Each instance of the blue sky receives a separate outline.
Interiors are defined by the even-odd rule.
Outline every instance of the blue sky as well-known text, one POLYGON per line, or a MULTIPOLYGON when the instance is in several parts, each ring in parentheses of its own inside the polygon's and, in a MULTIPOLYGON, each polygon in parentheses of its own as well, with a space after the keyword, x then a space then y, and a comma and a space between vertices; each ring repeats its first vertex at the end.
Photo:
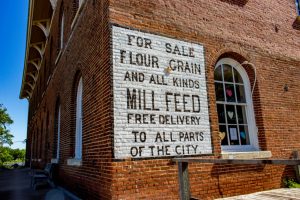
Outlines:
POLYGON ((24 63, 25 49, 27 26, 28 0, 19 0, 15 1, 3 1, 0 10, 0 53, 1 57, 0 74, 0 104, 2 104, 8 109, 8 113, 14 121, 14 124, 9 127, 14 137, 12 148, 25 148, 25 144, 19 141, 26 139, 27 129, 27 123, 28 103, 26 99, 20 100, 19 96, 21 85, 24 63))

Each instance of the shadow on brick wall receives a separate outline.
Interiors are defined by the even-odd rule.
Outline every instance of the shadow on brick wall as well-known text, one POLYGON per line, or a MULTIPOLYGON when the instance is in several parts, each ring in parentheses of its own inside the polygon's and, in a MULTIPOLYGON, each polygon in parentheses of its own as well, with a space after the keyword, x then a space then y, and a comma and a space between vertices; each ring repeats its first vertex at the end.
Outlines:
POLYGON ((220 0, 223 2, 230 3, 228 4, 236 5, 242 7, 245 5, 247 5, 245 4, 249 1, 247 0, 220 0))
POLYGON ((295 169, 295 166, 285 166, 284 170, 281 177, 281 187, 287 187, 287 185, 283 182, 286 180, 291 180, 291 179, 295 181, 297 181, 295 169))
MULTIPOLYGON (((226 164, 227 165, 221 164, 214 164, 211 172, 211 176, 217 178, 218 182, 216 183, 218 184, 217 186, 219 191, 219 195, 221 195, 221 197, 226 196, 224 189, 227 189, 226 186, 229 183, 225 183, 225 182, 220 180, 221 176, 224 181, 224 177, 228 176, 227 177, 228 182, 229 182, 237 175, 235 174, 239 174, 239 175, 244 173, 246 177, 250 172, 255 173, 264 171, 265 165, 250 165, 244 166, 246 165, 226 164)), ((246 182, 241 179, 240 181, 241 183, 242 184, 246 182)), ((234 181, 237 182, 240 180, 237 179, 234 181)))
MULTIPOLYGON (((299 169, 298 166, 287 166, 289 165, 285 166, 284 170, 281 177, 282 182, 281 183, 281 187, 287 187, 287 185, 285 185, 284 180, 289 180, 287 179, 291 180, 291 179, 299 183, 300 183, 299 169)), ((293 159, 299 157, 299 152, 297 149, 298 152, 292 152, 289 157, 289 159, 293 159), (298 157, 296 154, 298 153, 298 157)))
POLYGON ((292 24, 293 29, 300 30, 300 21, 296 19, 293 23, 293 26, 292 24))

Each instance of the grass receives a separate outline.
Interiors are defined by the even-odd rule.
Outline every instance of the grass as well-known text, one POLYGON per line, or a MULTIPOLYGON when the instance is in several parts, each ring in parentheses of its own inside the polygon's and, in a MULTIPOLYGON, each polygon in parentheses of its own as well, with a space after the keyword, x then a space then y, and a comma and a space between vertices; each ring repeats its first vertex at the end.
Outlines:
POLYGON ((6 162, 4 162, 0 167, 0 168, 5 169, 13 169, 17 167, 18 168, 23 167, 23 165, 19 165, 21 163, 24 163, 24 161, 20 159, 15 159, 17 160, 6 162), (17 164, 18 164, 18 166, 15 167, 12 165, 17 164))
POLYGON ((295 182, 294 182, 290 184, 289 188, 300 188, 300 184, 295 182))
POLYGON ((283 182, 286 187, 291 188, 300 188, 300 184, 295 181, 296 180, 289 178, 285 178, 283 182))

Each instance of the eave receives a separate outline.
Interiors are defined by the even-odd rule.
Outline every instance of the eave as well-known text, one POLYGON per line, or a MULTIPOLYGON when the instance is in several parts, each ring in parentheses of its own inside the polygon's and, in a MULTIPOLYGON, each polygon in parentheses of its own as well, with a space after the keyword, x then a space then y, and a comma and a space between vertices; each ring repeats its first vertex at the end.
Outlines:
POLYGON ((40 71, 41 65, 43 61, 45 50, 49 35, 50 31, 50 24, 55 6, 53 2, 57 1, 41 0, 29 0, 29 7, 27 29, 26 47, 22 83, 19 98, 21 99, 26 98, 29 100, 32 96, 40 71))

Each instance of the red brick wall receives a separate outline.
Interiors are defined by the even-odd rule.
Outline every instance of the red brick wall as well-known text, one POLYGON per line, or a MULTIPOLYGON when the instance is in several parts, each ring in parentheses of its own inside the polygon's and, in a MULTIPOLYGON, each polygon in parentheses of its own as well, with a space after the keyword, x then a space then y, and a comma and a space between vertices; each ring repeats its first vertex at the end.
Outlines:
POLYGON ((42 144, 42 149, 35 149, 38 153, 42 152, 42 157, 34 156, 33 167, 43 167, 44 164, 51 161, 53 148, 55 107, 57 98, 60 98, 61 108, 61 127, 59 170, 59 183, 78 195, 89 199, 110 198, 111 168, 112 148, 111 144, 112 126, 112 103, 110 71, 110 50, 108 18, 108 2, 104 1, 94 4, 93 1, 88 1, 78 17, 77 21, 71 30, 71 25, 74 17, 72 1, 64 1, 65 22, 64 41, 64 48, 59 58, 56 50, 58 47, 58 26, 59 10, 61 1, 58 1, 56 10, 52 21, 49 42, 51 37, 53 37, 52 46, 48 45, 45 52, 45 57, 50 58, 51 67, 50 80, 43 98, 38 100, 40 102, 37 108, 29 118, 29 128, 28 132, 29 144, 31 141, 31 134, 36 130, 42 128, 48 112, 50 120, 49 126, 50 150, 46 150, 46 128, 38 133, 43 139, 38 141, 36 144, 42 144), (74 157, 75 126, 74 121, 74 101, 72 93, 74 91, 76 75, 79 71, 83 76, 83 158, 81 167, 67 166, 67 159, 74 157), (41 159, 40 163, 36 159, 41 159))
MULTIPOLYGON (((42 159, 31 163, 40 167, 51 160, 53 148, 55 103, 59 96, 61 104, 61 148, 59 166, 59 183, 85 199, 178 199, 178 190, 177 165, 172 164, 169 159, 159 159, 128 161, 114 161, 112 157, 113 145, 112 87, 111 70, 110 24, 113 23, 174 38, 203 44, 205 49, 205 57, 208 86, 209 105, 214 151, 216 157, 220 156, 221 150, 217 134, 218 130, 213 77, 214 66, 219 58, 226 56, 234 58, 241 62, 247 60, 256 66, 257 74, 257 81, 253 98, 260 149, 272 151, 273 157, 290 158, 292 150, 300 149, 299 123, 300 113, 300 69, 299 41, 300 31, 293 27, 296 17, 294 1, 284 0, 270 3, 256 0, 237 1, 233 0, 197 1, 175 1, 123 0, 100 1, 88 0, 72 29, 71 25, 74 16, 72 0, 64 0, 65 16, 65 47, 56 65, 58 41, 57 37, 60 0, 53 18, 50 35, 44 56, 49 64, 41 65, 52 70, 41 70, 44 82, 51 78, 42 99, 31 99, 30 106, 36 102, 37 109, 31 110, 28 127, 28 142, 27 149, 30 149, 33 133, 44 139, 40 151, 34 143, 35 156, 41 152, 42 158, 36 156, 32 159, 42 159), (73 156, 73 147, 75 130, 72 115, 72 90, 77 71, 82 74, 83 82, 83 160, 81 167, 67 166, 67 160, 73 156), (46 128, 51 139, 47 150, 46 128), (45 128, 47 113, 49 113, 49 126, 45 128), (289 91, 284 91, 285 83, 289 86, 289 91)), ((284 166, 258 166, 193 164, 189 167, 192 196, 207 199, 246 193, 281 187, 281 178, 293 174, 292 169, 284 166)), ((254 78, 253 68, 245 66, 253 86, 254 78)), ((33 96, 38 92, 36 88, 33 96)), ((36 144, 42 143, 41 139, 36 144)))
MULTIPOLYGON (((228 56, 236 59, 241 62, 247 60, 256 66, 257 80, 253 100, 257 125, 259 130, 258 134, 260 149, 272 151, 273 157, 290 158, 292 150, 300 149, 299 140, 299 124, 297 120, 300 116, 299 86, 300 80, 299 76, 300 70, 296 68, 300 61, 299 48, 300 42, 293 40, 300 36, 300 31, 293 27, 296 17, 294 1, 278 1, 273 3, 257 1, 161 1, 111 1, 110 7, 110 21, 114 23, 175 38, 203 44, 206 50, 206 65, 208 80, 211 125, 214 141, 215 155, 219 155, 220 148, 217 136, 218 127, 215 103, 215 97, 213 81, 213 70, 218 59, 228 56), (290 87, 288 92, 283 91, 286 83, 290 87)), ((223 166, 207 164, 203 165, 194 164, 189 167, 192 196, 204 199, 210 199, 225 196, 230 196, 281 187, 281 179, 288 175, 293 175, 292 168, 281 166, 237 166, 233 165, 223 166)), ((113 187, 114 199, 129 199, 133 198, 150 199, 178 199, 178 187, 177 166, 168 165, 168 160, 164 159, 158 160, 150 160, 115 163, 115 168, 118 173, 114 174, 114 182, 113 187)), ((253 68, 245 66, 253 86, 254 78, 253 68)))

